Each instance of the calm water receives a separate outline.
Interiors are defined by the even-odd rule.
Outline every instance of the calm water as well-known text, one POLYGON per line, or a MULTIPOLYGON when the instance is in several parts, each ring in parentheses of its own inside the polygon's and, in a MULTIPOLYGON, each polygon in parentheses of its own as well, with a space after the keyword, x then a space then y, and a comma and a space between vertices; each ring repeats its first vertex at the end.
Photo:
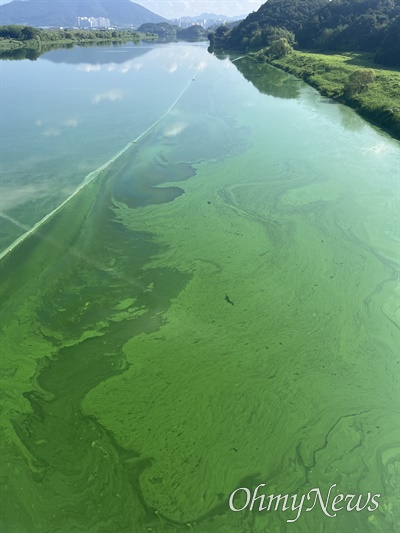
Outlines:
POLYGON ((399 143, 363 121, 352 111, 323 98, 307 85, 280 71, 242 58, 234 61, 209 55, 203 45, 174 44, 109 47, 51 51, 36 61, 1 62, 2 136, 1 246, 2 406, 3 412, 1 530, 8 533, 139 532, 195 531, 200 533, 351 532, 396 532, 399 524, 399 207, 399 143), (298 513, 279 504, 277 510, 231 512, 227 503, 231 493, 241 486, 253 491, 264 482, 263 495, 297 495, 297 499, 318 487, 325 500, 333 484, 330 501, 338 494, 360 496, 362 508, 370 495, 380 494, 378 510, 340 510, 331 518, 308 499, 296 523, 287 523, 298 513), (71 196, 65 205, 44 222, 40 220, 71 196))

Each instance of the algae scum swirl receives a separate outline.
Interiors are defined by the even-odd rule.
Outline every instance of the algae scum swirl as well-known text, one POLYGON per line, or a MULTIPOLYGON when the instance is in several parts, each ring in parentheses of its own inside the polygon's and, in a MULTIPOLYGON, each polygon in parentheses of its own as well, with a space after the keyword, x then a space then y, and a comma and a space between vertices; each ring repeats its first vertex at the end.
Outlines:
MULTIPOLYGON (((90 133, 100 148, 87 156, 100 171, 68 190, 63 172, 54 181, 54 198, 45 195, 21 200, 28 187, 22 165, 4 187, 11 204, 3 207, 7 222, 28 226, 55 212, 1 258, 2 398, 2 532, 143 532, 196 531, 200 533, 264 532, 396 532, 399 521, 399 356, 398 213, 399 143, 379 133, 343 106, 327 106, 313 89, 270 66, 257 67, 245 57, 220 61, 198 45, 149 46, 145 55, 121 63, 113 57, 130 52, 122 48, 104 47, 104 64, 75 63, 38 61, 37 68, 72 81, 78 89, 71 98, 76 124, 74 135, 83 145, 85 120, 97 123, 90 133), (377 510, 341 511, 332 519, 316 507, 289 525, 295 511, 230 511, 229 495, 241 486, 252 490, 265 482, 265 494, 304 495, 317 486, 324 495, 336 483, 335 494, 381 494, 377 510), (133 106, 129 94, 140 86, 141 105, 133 106), (112 118, 124 133, 103 133, 112 118), (91 83, 98 96, 86 110, 91 83), (156 103, 161 85, 169 98, 156 103)), ((60 129, 60 135, 43 135, 42 157, 53 142, 55 176, 63 163, 61 146, 72 133, 60 129)), ((15 77, 28 66, 8 67, 15 77)))

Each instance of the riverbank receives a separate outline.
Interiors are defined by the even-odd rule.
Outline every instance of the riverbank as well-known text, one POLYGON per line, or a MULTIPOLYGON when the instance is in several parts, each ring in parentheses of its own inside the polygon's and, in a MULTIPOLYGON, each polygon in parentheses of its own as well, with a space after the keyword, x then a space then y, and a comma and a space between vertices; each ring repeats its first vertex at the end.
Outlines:
MULTIPOLYGON (((290 73, 302 79, 315 88, 323 95, 338 101, 353 108, 364 118, 382 128, 396 138, 400 139, 400 72, 396 69, 377 65, 368 54, 354 53, 332 54, 325 54, 297 51, 293 51, 282 58, 270 60, 266 59, 269 63, 290 73), (345 88, 351 74, 360 69, 372 69, 375 74, 375 81, 369 84, 365 90, 358 93, 346 94, 345 88)), ((261 57, 258 53, 256 57, 261 57)))
POLYGON ((87 46, 99 44, 133 42, 138 42, 142 40, 157 40, 157 36, 129 30, 99 30, 95 31, 83 30, 42 30, 34 28, 19 26, 5 26, 0 33, 0 59, 18 59, 22 58, 35 59, 48 50, 66 47, 72 47, 76 45, 87 46))
POLYGON ((117 39, 113 38, 95 39, 63 39, 52 41, 48 41, 42 42, 35 39, 24 41, 20 41, 13 39, 0 40, 0 52, 8 52, 16 50, 25 49, 35 50, 39 51, 45 48, 52 47, 50 48, 62 47, 71 45, 92 44, 117 42, 139 41, 149 37, 144 35, 137 38, 124 38, 117 39))

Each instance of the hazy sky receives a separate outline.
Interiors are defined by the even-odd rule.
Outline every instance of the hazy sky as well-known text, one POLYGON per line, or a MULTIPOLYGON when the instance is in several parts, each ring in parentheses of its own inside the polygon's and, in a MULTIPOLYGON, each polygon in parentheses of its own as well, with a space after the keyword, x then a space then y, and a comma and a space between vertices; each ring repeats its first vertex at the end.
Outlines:
MULTIPOLYGON (((231 16, 247 14, 258 9, 261 4, 266 0, 211 0, 207 1, 201 0, 136 0, 136 3, 140 4, 160 15, 166 18, 177 18, 183 16, 193 16, 205 12, 220 14, 231 16)), ((11 0, 0 0, 0 5, 8 2, 11 0)), ((46 0, 50 2, 53 0, 46 0)))

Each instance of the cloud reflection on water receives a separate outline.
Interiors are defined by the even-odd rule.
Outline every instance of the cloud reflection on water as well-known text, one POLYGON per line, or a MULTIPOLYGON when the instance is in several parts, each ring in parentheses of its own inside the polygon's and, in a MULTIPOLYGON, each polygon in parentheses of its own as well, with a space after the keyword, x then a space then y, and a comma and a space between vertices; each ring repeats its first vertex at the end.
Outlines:
POLYGON ((106 92, 100 93, 95 94, 92 98, 92 103, 97 104, 103 101, 104 100, 112 101, 112 102, 123 99, 123 92, 117 89, 113 89, 111 90, 106 92))

